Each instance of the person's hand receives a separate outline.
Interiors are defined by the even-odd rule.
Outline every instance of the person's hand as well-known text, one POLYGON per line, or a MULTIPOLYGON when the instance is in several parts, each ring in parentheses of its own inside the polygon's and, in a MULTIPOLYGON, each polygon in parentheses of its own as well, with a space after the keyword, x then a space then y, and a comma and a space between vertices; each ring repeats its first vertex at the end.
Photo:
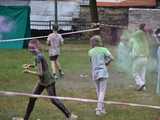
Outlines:
POLYGON ((23 64, 23 66, 21 66, 25 69, 28 69, 34 66, 31 64, 23 64))
POLYGON ((23 73, 29 73, 29 71, 30 70, 27 69, 23 70, 23 73))
POLYGON ((113 60, 111 60, 107 62, 105 64, 107 67, 111 62, 113 60))
POLYGON ((27 69, 28 68, 28 64, 24 64, 21 66, 25 69, 27 69))

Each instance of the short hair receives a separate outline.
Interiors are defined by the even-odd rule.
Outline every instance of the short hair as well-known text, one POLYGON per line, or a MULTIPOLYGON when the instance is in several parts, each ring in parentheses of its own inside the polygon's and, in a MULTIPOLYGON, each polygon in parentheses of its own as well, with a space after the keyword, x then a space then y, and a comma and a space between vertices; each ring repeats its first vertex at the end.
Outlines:
POLYGON ((103 46, 102 38, 98 35, 96 35, 92 37, 91 36, 90 43, 92 47, 99 46, 103 46))
POLYGON ((33 39, 29 41, 28 47, 33 46, 37 48, 38 49, 40 49, 40 43, 38 39, 33 39))
POLYGON ((55 24, 51 27, 53 27, 53 31, 58 31, 59 28, 57 24, 55 24))
POLYGON ((139 29, 141 30, 145 30, 144 29, 146 25, 147 24, 143 23, 139 25, 139 29))
POLYGON ((160 28, 158 28, 155 30, 155 34, 159 34, 160 32, 160 28))

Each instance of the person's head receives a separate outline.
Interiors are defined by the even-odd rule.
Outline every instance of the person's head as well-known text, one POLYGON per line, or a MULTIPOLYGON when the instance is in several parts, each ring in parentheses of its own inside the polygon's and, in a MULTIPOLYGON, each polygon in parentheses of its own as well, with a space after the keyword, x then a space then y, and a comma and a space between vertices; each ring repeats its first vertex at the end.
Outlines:
POLYGON ((35 39, 31 39, 33 40, 30 40, 28 45, 28 49, 31 53, 36 54, 40 51, 40 44, 39 40, 35 39))
POLYGON ((98 47, 104 46, 103 45, 102 38, 98 35, 96 35, 92 37, 91 36, 90 43, 92 47, 92 48, 97 46, 98 47))
POLYGON ((139 29, 143 31, 145 31, 145 27, 146 25, 147 24, 143 23, 139 25, 139 29))
POLYGON ((58 25, 54 24, 53 27, 53 32, 58 32, 58 25))
POLYGON ((157 28, 154 33, 156 33, 154 34, 158 37, 160 37, 160 28, 157 28))

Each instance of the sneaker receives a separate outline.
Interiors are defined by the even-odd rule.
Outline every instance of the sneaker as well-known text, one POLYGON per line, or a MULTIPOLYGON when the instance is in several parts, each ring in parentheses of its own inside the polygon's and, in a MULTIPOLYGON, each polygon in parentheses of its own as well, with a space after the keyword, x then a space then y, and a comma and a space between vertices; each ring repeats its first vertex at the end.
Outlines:
POLYGON ((53 78, 54 80, 58 80, 58 76, 55 74, 53 74, 53 78))
POLYGON ((143 91, 146 91, 146 87, 143 87, 143 91))
POLYGON ((106 114, 107 113, 105 109, 102 109, 101 112, 102 114, 106 114))
POLYGON ((71 114, 71 116, 65 120, 77 120, 78 116, 74 114, 71 114))
POLYGON ((101 111, 100 110, 96 110, 96 115, 99 116, 101 115, 101 111))
POLYGON ((142 91, 144 89, 145 85, 143 85, 139 87, 138 90, 138 91, 142 91))
POLYGON ((25 120, 23 118, 19 117, 13 117, 12 120, 25 120))
POLYGON ((64 77, 64 73, 65 72, 61 71, 59 73, 60 78, 63 78, 64 77))

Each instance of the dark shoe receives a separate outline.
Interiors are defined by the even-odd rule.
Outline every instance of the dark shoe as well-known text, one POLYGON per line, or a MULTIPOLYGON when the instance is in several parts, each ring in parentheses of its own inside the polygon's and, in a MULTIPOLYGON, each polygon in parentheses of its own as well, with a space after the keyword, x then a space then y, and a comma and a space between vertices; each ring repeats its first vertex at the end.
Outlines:
POLYGON ((54 80, 58 80, 58 76, 55 74, 53 74, 53 78, 54 80))
POLYGON ((145 85, 141 85, 143 86, 139 87, 137 91, 142 91, 145 87, 145 85))

